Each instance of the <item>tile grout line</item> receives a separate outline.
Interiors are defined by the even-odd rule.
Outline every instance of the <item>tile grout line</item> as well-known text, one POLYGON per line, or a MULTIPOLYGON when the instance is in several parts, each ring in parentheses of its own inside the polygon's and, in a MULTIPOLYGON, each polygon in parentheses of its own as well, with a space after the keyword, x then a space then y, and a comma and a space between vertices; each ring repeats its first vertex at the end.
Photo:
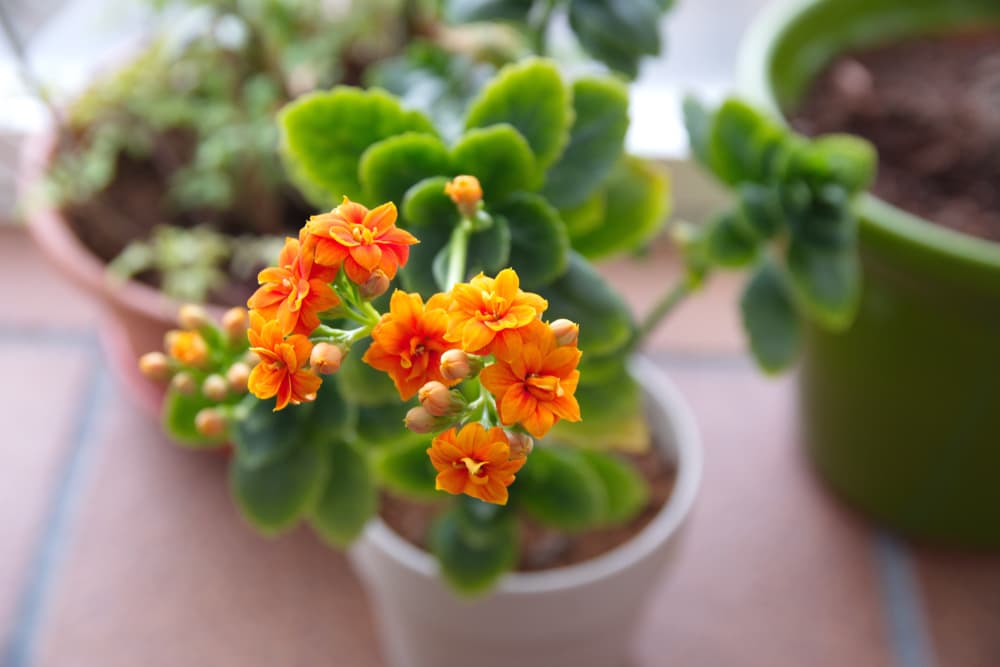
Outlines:
MULTIPOLYGON (((74 521, 77 502, 83 489, 97 443, 94 436, 99 413, 110 392, 109 380, 100 362, 94 342, 91 337, 75 340, 91 351, 91 365, 83 403, 77 415, 71 437, 72 445, 57 479, 45 517, 42 533, 37 542, 18 598, 14 620, 0 657, 2 667, 29 667, 32 663, 46 609, 74 521)), ((55 334, 51 339, 47 334, 42 342, 61 344, 68 342, 59 331, 40 330, 34 333, 55 334)), ((0 341, 12 339, 8 331, 1 331, 0 341)), ((32 338, 16 342, 39 342, 39 338, 32 338)))
POLYGON ((929 631, 926 612, 910 552, 902 542, 884 531, 877 531, 874 536, 873 545, 884 612, 889 632, 890 645, 898 667, 932 667, 936 664, 932 638, 929 631))

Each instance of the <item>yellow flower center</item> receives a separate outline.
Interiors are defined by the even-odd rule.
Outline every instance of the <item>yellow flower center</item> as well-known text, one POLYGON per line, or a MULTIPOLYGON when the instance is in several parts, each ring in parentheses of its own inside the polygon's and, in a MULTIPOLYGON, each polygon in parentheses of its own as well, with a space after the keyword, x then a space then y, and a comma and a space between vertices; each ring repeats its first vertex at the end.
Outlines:
POLYGON ((352 228, 352 235, 355 241, 365 245, 369 245, 374 243, 374 234, 372 230, 362 225, 354 225, 352 228))
POLYGON ((558 377, 547 375, 529 374, 526 379, 526 383, 529 392, 537 399, 546 401, 550 401, 565 394, 558 377))
POLYGON ((460 463, 464 464, 469 474, 471 481, 478 484, 484 484, 489 480, 482 468, 486 465, 487 461, 475 461, 469 457, 463 457, 460 461, 460 463))
POLYGON ((502 319, 506 314, 510 305, 508 300, 494 293, 481 290, 480 294, 483 304, 475 315, 478 321, 494 321, 502 319))

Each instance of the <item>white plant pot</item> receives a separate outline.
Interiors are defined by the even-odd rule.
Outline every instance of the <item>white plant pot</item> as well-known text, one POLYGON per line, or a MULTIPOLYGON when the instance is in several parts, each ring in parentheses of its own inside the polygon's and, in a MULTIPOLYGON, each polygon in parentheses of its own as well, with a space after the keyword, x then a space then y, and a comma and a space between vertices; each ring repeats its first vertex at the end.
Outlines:
POLYGON ((681 529, 692 508, 700 482, 702 462, 700 439, 693 415, 677 389, 652 362, 639 357, 630 368, 644 390, 647 417, 655 440, 678 466, 678 475, 672 495, 658 514, 634 539, 599 557, 573 566, 537 572, 508 574, 488 597, 469 600, 457 597, 440 578, 434 558, 398 536, 381 520, 372 521, 348 554, 368 593, 380 631, 384 657, 390 667, 617 667, 628 663, 632 637, 641 613, 663 567, 673 560, 681 529))

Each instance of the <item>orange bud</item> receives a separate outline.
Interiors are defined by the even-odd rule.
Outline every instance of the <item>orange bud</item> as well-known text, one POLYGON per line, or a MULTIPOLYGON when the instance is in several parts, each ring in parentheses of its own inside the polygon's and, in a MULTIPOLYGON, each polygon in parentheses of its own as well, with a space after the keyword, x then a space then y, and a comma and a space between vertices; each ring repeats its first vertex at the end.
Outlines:
POLYGON ((192 375, 182 372, 175 375, 172 380, 171 385, 178 392, 185 395, 193 395, 197 388, 195 381, 191 376, 192 375))
POLYGON ((220 411, 213 408, 204 408, 197 413, 195 419, 195 426, 198 433, 206 437, 214 438, 223 434, 225 430, 226 424, 225 418, 220 411))
POLYGON ((165 338, 169 355, 183 364, 194 366, 199 366, 207 359, 208 347, 201 335, 194 331, 169 331, 165 338))
POLYGON ((531 436, 525 433, 513 432, 507 432, 507 437, 510 449, 510 458, 515 459, 525 457, 530 454, 533 449, 533 440, 531 436))
POLYGON ((230 389, 234 392, 242 394, 246 392, 248 387, 248 381, 251 369, 245 364, 241 362, 237 362, 230 367, 226 374, 226 380, 230 389))
POLYGON ((418 399, 423 407, 427 412, 436 417, 443 417, 456 414, 464 408, 465 403, 459 396, 448 389, 443 383, 436 381, 429 381, 418 390, 418 399))
POLYGON ((445 186, 445 192, 457 206, 463 215, 467 217, 473 217, 483 196, 481 184, 475 176, 467 175, 458 175, 445 186))
POLYGON ((559 346, 573 345, 577 343, 579 332, 579 325, 567 319, 558 319, 549 324, 559 346))
POLYGON ((178 323, 183 329, 190 330, 196 330, 208 325, 210 321, 207 312, 203 307, 193 304, 183 304, 178 311, 178 323))
POLYGON ((440 364, 440 371, 443 377, 449 381, 460 380, 465 379, 475 374, 480 368, 480 364, 474 363, 470 355, 463 350, 458 348, 447 350, 442 354, 440 364))
POLYGON ((406 415, 404 421, 405 427, 415 433, 424 434, 432 432, 437 425, 437 421, 434 416, 423 407, 414 407, 409 410, 406 415))
POLYGON ((166 356, 160 352, 150 352, 141 356, 138 363, 139 368, 143 375, 152 380, 161 381, 168 379, 170 375, 170 371, 169 362, 166 356))
POLYGON ((252 369, 254 367, 260 362, 260 357, 254 352, 249 350, 241 357, 241 362, 247 366, 252 369))
POLYGON ((212 374, 205 378, 202 385, 202 393, 209 399, 216 402, 219 402, 225 399, 228 392, 228 384, 225 378, 217 374, 212 374))
POLYGON ((377 298, 387 291, 390 285, 390 280, 387 274, 380 269, 375 269, 364 283, 359 286, 359 292, 363 299, 370 300, 377 298))
POLYGON ((344 352, 342 348, 336 345, 325 342, 319 342, 313 347, 310 358, 310 364, 313 370, 318 373, 326 375, 335 373, 339 370, 344 356, 344 352))
POLYGON ((248 314, 246 309, 241 307, 235 307, 226 311, 221 319, 222 328, 230 340, 235 342, 245 338, 247 334, 248 324, 248 314))

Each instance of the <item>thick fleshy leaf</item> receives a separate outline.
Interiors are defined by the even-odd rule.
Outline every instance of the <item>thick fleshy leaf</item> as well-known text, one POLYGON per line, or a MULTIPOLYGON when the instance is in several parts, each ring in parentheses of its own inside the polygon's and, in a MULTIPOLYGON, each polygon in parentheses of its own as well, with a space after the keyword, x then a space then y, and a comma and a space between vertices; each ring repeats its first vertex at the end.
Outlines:
MULTIPOLYGON (((494 216, 489 227, 471 233, 468 243, 465 274, 461 280, 466 280, 482 272, 493 276, 509 264, 512 241, 511 233, 507 220, 499 216, 494 216)), ((443 289, 447 281, 447 266, 450 256, 447 245, 440 248, 433 261, 432 270, 436 284, 443 289)))
POLYGON ((873 146, 867 141, 859 137, 843 134, 831 134, 816 138, 802 151, 796 154, 795 171, 816 187, 831 183, 840 185, 852 194, 868 188, 874 178, 877 166, 877 154, 873 146))
POLYGON ((717 177, 725 183, 734 184, 746 181, 763 182, 774 175, 776 160, 781 156, 787 133, 774 122, 747 104, 737 99, 727 99, 714 115, 708 146, 709 165, 717 177))
POLYGON ((578 206, 586 201, 602 185, 622 156, 625 136, 629 124, 628 105, 628 91, 624 84, 614 79, 590 77, 577 80, 573 85, 573 98, 574 120, 569 143, 557 162, 549 169, 542 193, 558 209, 578 206))
POLYGON ((703 166, 710 167, 709 151, 713 121, 713 112, 698 99, 692 96, 687 96, 683 101, 683 117, 692 153, 703 166))
POLYGON ((638 72, 639 61, 643 55, 655 55, 660 51, 659 18, 663 10, 657 0, 630 0, 626 2, 611 0, 575 0, 569 4, 569 21, 580 43, 586 51, 612 69, 634 78, 638 72))
POLYGON ((430 436, 421 436, 380 449, 374 455, 374 468, 379 481, 389 490, 398 495, 416 500, 431 501, 440 501, 443 495, 434 489, 437 472, 431 463, 427 451, 430 444, 430 436))
POLYGON ((360 534, 366 523, 377 511, 377 489, 366 457, 360 449, 346 442, 334 441, 328 445, 328 471, 320 494, 309 515, 310 524, 327 543, 336 547, 346 546, 360 534))
POLYGON ((198 392, 188 396, 171 388, 167 393, 163 408, 163 425, 171 439, 184 446, 194 448, 211 448, 220 446, 225 442, 227 435, 223 434, 216 438, 207 437, 199 433, 195 426, 195 419, 198 412, 205 408, 212 407, 216 404, 198 392))
POLYGON ((605 218, 607 203, 607 192, 603 189, 599 189, 579 205, 569 208, 559 210, 559 214, 566 226, 572 245, 577 238, 584 236, 602 223, 605 218))
POLYGON ((416 133, 404 133, 378 142, 367 148, 360 158, 359 179, 366 195, 366 199, 372 206, 390 201, 400 205, 406 192, 414 185, 426 178, 446 173, 450 171, 450 161, 447 149, 441 141, 433 135, 416 133))
POLYGON ((376 447, 388 447, 399 443, 412 441, 417 435, 405 428, 404 419, 407 412, 413 406, 412 402, 402 403, 397 394, 394 400, 381 405, 365 406, 360 406, 356 432, 357 438, 367 446, 376 447))
POLYGON ((543 171, 557 159, 568 142, 572 116, 570 95, 562 80, 558 69, 552 61, 540 59, 529 59, 504 67, 493 81, 485 87, 471 105, 466 120, 466 129, 509 123, 527 140, 535 155, 538 168, 543 171))
POLYGON ((797 355, 801 340, 801 326, 787 278, 782 270, 770 260, 764 260, 759 264, 746 285, 740 303, 744 327, 748 335, 751 351, 760 368, 770 373, 778 372, 790 366, 797 355))
POLYGON ((283 456, 254 467, 245 466, 238 458, 234 458, 229 465, 229 484, 232 496, 245 519, 264 534, 275 534, 294 525, 297 521, 313 504, 321 491, 326 472, 327 460, 326 452, 316 438, 309 438, 298 443, 283 456))
POLYGON ((727 212, 713 218, 708 224, 707 233, 707 250, 710 261, 717 265, 728 268, 739 268, 752 264, 757 257, 759 246, 759 240, 746 218, 735 212, 727 212))
POLYGON ((532 8, 534 0, 445 0, 444 4, 446 17, 452 22, 463 23, 483 21, 506 20, 517 22, 524 22, 532 8))
POLYGON ((634 467, 617 455, 589 450, 582 451, 581 455, 588 465, 596 471, 604 484, 607 501, 606 513, 602 521, 608 524, 621 524, 634 518, 645 506, 649 497, 649 490, 645 480, 634 467))
POLYGON ((277 412, 273 411, 273 401, 262 401, 248 395, 242 402, 242 407, 247 410, 244 416, 233 424, 232 439, 235 446, 235 456, 243 467, 251 469, 257 468, 288 455, 291 450, 301 444, 306 435, 313 408, 312 404, 293 406, 277 412))
POLYGON ((806 315, 828 330, 835 332, 844 331, 852 324, 860 302, 861 290, 861 269, 856 250, 853 245, 831 246, 810 244, 793 239, 788 249, 787 264, 792 286, 806 315))
MULTIPOLYGON (((445 187, 450 179, 445 176, 438 176, 423 180, 412 186, 405 194, 400 207, 401 215, 401 226, 418 226, 423 227, 440 226, 450 229, 458 222, 459 216, 455 205, 445 193, 445 187)), ((415 232, 421 235, 425 233, 425 229, 420 229, 415 232)), ((411 253, 420 246, 411 246, 411 253)))
POLYGON ((473 596, 485 593, 507 572, 515 566, 517 557, 517 527, 514 514, 505 508, 494 506, 483 507, 482 511, 474 505, 487 505, 480 501, 469 498, 460 498, 450 510, 440 516, 433 525, 428 538, 429 548, 438 560, 443 577, 459 594, 473 596))
POLYGON ((371 367, 361 359, 372 341, 366 338, 353 345, 349 353, 344 359, 340 369, 334 376, 339 392, 347 400, 362 406, 375 406, 399 401, 399 396, 391 379, 388 375, 371 367))
POLYGON ((338 203, 344 195, 360 200, 365 195, 357 174, 361 156, 372 144, 406 132, 414 132, 432 135, 437 134, 431 122, 420 113, 404 110, 395 98, 380 90, 363 90, 338 85, 334 90, 305 95, 286 105, 279 117, 283 132, 283 154, 291 175, 318 207, 329 207, 338 203))
POLYGON ((619 295, 611 288, 600 274, 585 260, 574 253, 570 253, 570 260, 566 272, 556 280, 539 291, 550 303, 545 317, 553 319, 566 318, 580 324, 579 346, 585 355, 605 355, 622 349, 633 337, 634 325, 630 311, 619 295))
POLYGON ((575 395, 579 404, 582 422, 558 422, 551 432, 553 438, 576 446, 603 450, 644 451, 649 444, 648 430, 642 417, 642 398, 640 388, 633 378, 622 367, 616 375, 610 375, 600 384, 580 384, 575 395))
POLYGON ((600 474, 588 464, 579 451, 565 447, 537 446, 526 463, 511 490, 520 507, 539 523, 565 531, 583 531, 598 526, 608 514, 609 504, 606 490, 600 474))
POLYGON ((483 189, 483 197, 486 202, 500 202, 512 193, 521 190, 532 190, 537 188, 538 173, 533 152, 526 140, 513 126, 503 123, 484 128, 474 128, 467 131, 458 141, 452 150, 451 157, 455 174, 469 174, 477 177, 483 189))
POLYGON ((561 275, 567 268, 569 248, 568 234, 558 212, 541 197, 531 193, 519 193, 494 209, 493 213, 506 219, 510 233, 510 263, 519 275, 523 286, 528 290, 548 284, 561 275))
POLYGON ((666 174, 652 163, 627 155, 615 168, 606 184, 606 207, 603 221, 589 232, 573 237, 573 248, 590 259, 603 258, 614 254, 636 250, 653 237, 666 221, 670 204, 669 182, 666 174))

